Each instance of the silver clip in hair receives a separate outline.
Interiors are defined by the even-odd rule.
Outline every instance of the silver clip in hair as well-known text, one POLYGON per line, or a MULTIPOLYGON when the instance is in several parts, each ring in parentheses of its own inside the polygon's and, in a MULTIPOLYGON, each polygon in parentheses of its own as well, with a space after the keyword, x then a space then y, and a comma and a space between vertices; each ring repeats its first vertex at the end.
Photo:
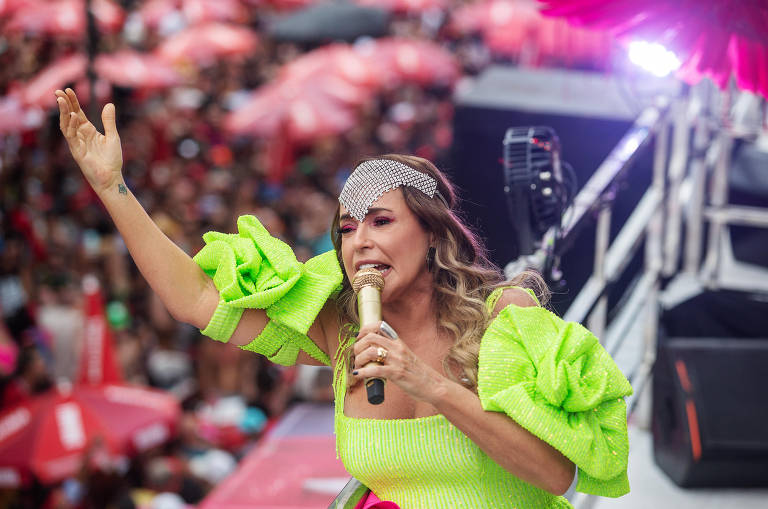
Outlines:
POLYGON ((364 162, 357 166, 346 182, 339 197, 339 201, 348 211, 351 216, 362 223, 372 203, 385 193, 400 186, 409 186, 417 189, 432 199, 435 195, 448 207, 446 200, 437 190, 437 183, 434 178, 397 161, 386 159, 377 159, 364 162))

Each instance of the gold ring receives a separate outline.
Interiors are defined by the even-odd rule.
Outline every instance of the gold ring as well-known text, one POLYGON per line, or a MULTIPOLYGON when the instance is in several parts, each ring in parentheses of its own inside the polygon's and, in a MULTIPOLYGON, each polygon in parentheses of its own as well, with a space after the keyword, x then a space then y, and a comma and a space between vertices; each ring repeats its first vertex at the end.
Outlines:
POLYGON ((376 362, 381 364, 382 363, 383 363, 386 358, 388 354, 388 352, 385 348, 381 347, 377 347, 377 355, 376 362))

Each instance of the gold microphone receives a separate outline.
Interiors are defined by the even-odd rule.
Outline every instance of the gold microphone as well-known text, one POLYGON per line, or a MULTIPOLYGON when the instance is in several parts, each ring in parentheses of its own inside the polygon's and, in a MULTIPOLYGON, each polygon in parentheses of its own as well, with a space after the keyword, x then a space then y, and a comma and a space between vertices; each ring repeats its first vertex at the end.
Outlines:
MULTIPOLYGON (((384 279, 380 271, 373 268, 366 268, 357 272, 352 282, 352 286, 357 295, 358 312, 361 328, 381 321, 382 317, 381 306, 381 294, 384 284, 384 279)), ((375 405, 381 404, 384 400, 384 378, 366 378, 365 383, 368 402, 375 405)))

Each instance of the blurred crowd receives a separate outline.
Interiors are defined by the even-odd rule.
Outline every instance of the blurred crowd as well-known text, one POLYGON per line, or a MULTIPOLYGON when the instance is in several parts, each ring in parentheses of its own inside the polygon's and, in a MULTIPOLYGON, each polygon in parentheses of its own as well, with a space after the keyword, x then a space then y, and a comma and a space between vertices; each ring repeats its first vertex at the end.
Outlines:
MULTIPOLYGON (((288 368, 272 365, 259 356, 203 338, 195 328, 175 322, 144 281, 100 203, 78 171, 60 134, 53 96, 41 128, 0 137, 0 394, 3 411, 64 381, 76 381, 83 331, 82 280, 91 273, 101 282, 118 363, 126 382, 168 390, 178 396, 184 411, 177 438, 167 445, 121 466, 98 460, 103 444, 89 444, 81 473, 55 485, 0 491, 0 505, 10 507, 175 507, 199 502, 295 400, 331 401, 330 373, 322 368, 288 368)), ((273 80, 281 66, 312 49, 311 45, 272 41, 265 35, 256 50, 242 57, 218 59, 203 66, 185 69, 185 86, 150 91, 113 86, 102 94, 116 105, 123 149, 125 182, 166 235, 190 255, 202 248, 202 233, 211 230, 233 232, 238 215, 255 214, 272 234, 292 245, 301 261, 332 248, 328 231, 340 186, 359 157, 389 153, 413 153, 445 166, 451 145, 452 83, 411 84, 378 94, 362 108, 357 126, 341 135, 320 137, 309 143, 286 144, 281 138, 228 137, 221 124, 227 113, 242 103, 245 93, 273 80)), ((0 96, 7 94, 14 83, 27 81, 51 62, 83 49, 80 39, 41 37, 33 33, 0 34, 0 96)), ((397 13, 390 19, 390 35, 436 41, 456 54, 463 74, 476 74, 490 62, 492 55, 478 34, 458 36, 446 28, 446 11, 431 9, 397 13)), ((126 24, 123 30, 99 35, 97 51, 108 53, 127 47, 149 50, 184 22, 173 16, 155 29, 126 24)), ((257 7, 252 3, 239 23, 260 32, 266 15, 273 14, 266 2, 257 7)), ((141 2, 123 0, 126 13, 139 8, 141 2)))

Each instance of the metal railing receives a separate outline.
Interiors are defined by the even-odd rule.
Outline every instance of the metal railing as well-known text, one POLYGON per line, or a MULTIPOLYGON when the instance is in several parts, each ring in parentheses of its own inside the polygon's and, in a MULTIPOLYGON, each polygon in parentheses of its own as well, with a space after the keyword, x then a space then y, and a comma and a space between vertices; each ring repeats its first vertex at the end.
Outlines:
MULTIPOLYGON (((554 245, 566 250, 583 225, 596 217, 596 226, 593 271, 565 313, 564 319, 586 324, 613 357, 632 340, 635 355, 632 366, 624 371, 633 386, 634 394, 627 399, 628 413, 632 413, 651 376, 655 356, 662 296, 661 280, 687 279, 702 288, 709 287, 768 291, 768 270, 756 268, 740 279, 728 275, 728 268, 734 266, 727 227, 732 224, 768 228, 768 208, 728 205, 728 174, 734 138, 754 136, 755 132, 734 129, 722 117, 728 101, 712 85, 705 82, 689 89, 685 96, 672 99, 659 99, 656 104, 645 109, 580 191, 567 211, 559 233, 553 228, 545 234, 541 250, 527 258, 542 261, 554 245), (610 238, 614 186, 652 142, 654 147, 652 181, 614 239, 610 238), (607 289, 622 276, 628 264, 644 244, 643 267, 609 318, 607 289)), ((577 509, 587 509, 594 505, 596 497, 575 492, 570 500, 577 509)), ((508 274, 520 266, 514 263, 507 266, 508 274)))

